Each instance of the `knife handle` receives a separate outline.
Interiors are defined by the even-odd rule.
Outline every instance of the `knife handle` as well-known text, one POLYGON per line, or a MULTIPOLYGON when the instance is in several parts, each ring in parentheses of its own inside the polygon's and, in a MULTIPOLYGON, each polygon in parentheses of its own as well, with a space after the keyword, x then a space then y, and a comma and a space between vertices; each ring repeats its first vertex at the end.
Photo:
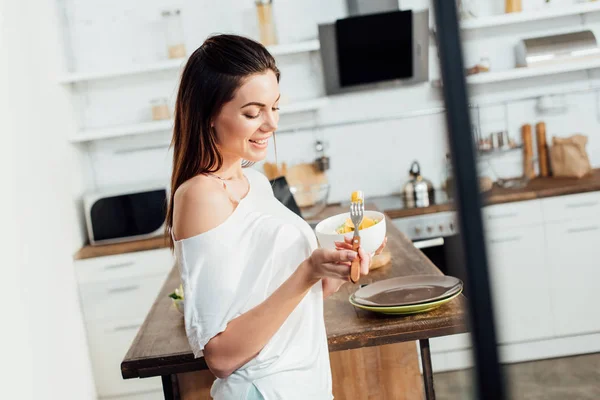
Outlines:
MULTIPOLYGON (((351 265, 350 278, 353 283, 357 283, 360 278, 360 257, 358 256, 352 261, 351 265)), ((360 236, 354 236, 353 239, 353 250, 357 252, 360 245, 360 236)))

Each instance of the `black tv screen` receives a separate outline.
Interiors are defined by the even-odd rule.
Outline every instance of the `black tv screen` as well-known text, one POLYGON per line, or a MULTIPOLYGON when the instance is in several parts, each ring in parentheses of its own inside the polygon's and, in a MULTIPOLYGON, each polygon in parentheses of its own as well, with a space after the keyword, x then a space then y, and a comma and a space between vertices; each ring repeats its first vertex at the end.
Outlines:
POLYGON ((409 10, 351 17, 339 20, 335 23, 340 87, 399 79, 413 78, 413 57, 412 44, 413 40, 412 17, 412 11, 409 10))

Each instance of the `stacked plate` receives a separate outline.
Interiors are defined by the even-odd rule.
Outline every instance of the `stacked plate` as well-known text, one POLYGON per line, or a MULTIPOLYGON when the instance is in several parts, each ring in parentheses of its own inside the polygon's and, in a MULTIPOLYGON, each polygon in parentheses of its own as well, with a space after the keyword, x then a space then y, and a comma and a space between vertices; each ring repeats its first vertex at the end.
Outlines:
POLYGON ((463 282, 456 277, 440 275, 413 275, 382 280, 362 287, 349 298, 350 303, 358 308, 385 314, 400 315, 409 315, 429 311, 439 307, 460 295, 463 289, 463 282))

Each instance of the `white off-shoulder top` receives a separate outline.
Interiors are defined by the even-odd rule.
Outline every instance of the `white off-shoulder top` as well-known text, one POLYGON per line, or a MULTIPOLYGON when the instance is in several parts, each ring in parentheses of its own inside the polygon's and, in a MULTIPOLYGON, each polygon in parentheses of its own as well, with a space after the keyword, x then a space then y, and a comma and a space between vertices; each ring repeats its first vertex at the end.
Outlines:
MULTIPOLYGON (((175 253, 185 296, 184 315, 186 333, 194 356, 201 357, 204 346, 211 338, 226 329, 228 322, 258 305, 273 293, 317 247, 316 237, 308 224, 276 199, 268 179, 257 170, 243 169, 251 188, 225 222, 205 233, 175 242, 175 253)), ((225 379, 217 379, 211 389, 211 396, 216 400, 232 400, 245 399, 253 384, 266 400, 329 400, 333 399, 328 347, 323 315, 323 300, 321 281, 312 288, 258 355, 225 379)))

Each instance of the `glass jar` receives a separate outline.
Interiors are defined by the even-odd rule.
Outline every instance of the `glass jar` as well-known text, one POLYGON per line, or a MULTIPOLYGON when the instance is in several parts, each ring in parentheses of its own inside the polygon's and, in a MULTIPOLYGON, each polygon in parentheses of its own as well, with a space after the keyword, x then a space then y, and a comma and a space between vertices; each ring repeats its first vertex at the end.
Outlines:
POLYGON ((183 38, 183 30, 181 20, 181 14, 179 9, 175 9, 171 10, 164 10, 162 13, 163 25, 168 53, 168 58, 173 59, 186 57, 186 51, 183 38))
POLYGON ((162 97, 151 100, 151 106, 152 120, 166 120, 171 118, 170 111, 167 103, 167 99, 162 97))
POLYGON ((275 31, 275 27, 273 15, 272 4, 272 0, 256 0, 255 4, 256 4, 257 13, 260 35, 260 41, 263 45, 268 46, 277 44, 277 40, 275 31))

